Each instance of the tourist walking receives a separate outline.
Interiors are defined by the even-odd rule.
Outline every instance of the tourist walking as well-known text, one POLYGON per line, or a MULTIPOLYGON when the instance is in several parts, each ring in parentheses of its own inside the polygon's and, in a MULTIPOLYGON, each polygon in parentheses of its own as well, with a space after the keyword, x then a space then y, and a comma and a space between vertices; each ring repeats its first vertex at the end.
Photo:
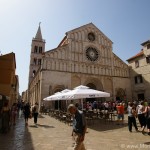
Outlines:
POLYGON ((144 103, 142 100, 139 105, 138 105, 136 109, 138 118, 141 128, 142 133, 144 133, 144 130, 146 126, 146 119, 144 111, 145 110, 144 103))
POLYGON ((136 131, 138 131, 138 128, 136 122, 136 117, 135 119, 136 115, 136 112, 134 104, 129 102, 128 109, 127 107, 128 115, 128 127, 130 132, 132 132, 132 123, 134 126, 136 131))
POLYGON ((18 101, 17 105, 18 109, 18 117, 21 118, 22 111, 21 107, 22 109, 22 105, 21 101, 18 101))
POLYGON ((31 113, 30 108, 30 104, 27 102, 26 102, 23 108, 24 117, 25 121, 25 125, 27 126, 28 124, 28 120, 31 113))
POLYGON ((8 101, 6 101, 4 102, 4 106, 3 106, 1 111, 2 117, 2 133, 7 133, 9 129, 10 121, 10 110, 8 106, 8 101))
POLYGON ((116 105, 117 113, 117 119, 118 117, 117 122, 119 123, 117 123, 119 126, 120 122, 123 126, 124 122, 124 107, 123 103, 118 103, 117 107, 116 105))
POLYGON ((85 135, 86 129, 87 128, 86 125, 86 121, 84 116, 82 112, 83 111, 78 110, 74 104, 70 104, 68 107, 68 111, 73 115, 74 115, 73 120, 73 128, 72 135, 75 142, 74 149, 75 150, 85 150, 85 147, 83 143, 85 135))
POLYGON ((18 111, 17 103, 13 103, 13 104, 11 108, 11 120, 13 125, 16 125, 16 119, 18 111))
POLYGON ((147 107, 146 107, 144 112, 146 116, 146 120, 148 132, 148 135, 150 135, 150 102, 149 102, 147 107))
POLYGON ((37 125, 37 121, 39 110, 39 106, 37 102, 36 102, 32 109, 32 113, 34 118, 34 124, 37 125))

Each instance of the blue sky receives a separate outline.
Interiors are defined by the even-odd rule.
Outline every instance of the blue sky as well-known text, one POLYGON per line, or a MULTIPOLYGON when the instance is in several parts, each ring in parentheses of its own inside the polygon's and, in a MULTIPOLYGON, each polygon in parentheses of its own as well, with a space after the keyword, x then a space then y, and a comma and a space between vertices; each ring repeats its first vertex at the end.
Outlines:
POLYGON ((41 22, 41 28, 43 37, 46 41, 46 51, 55 48, 60 42, 65 35, 66 32, 91 22, 97 26, 113 43, 113 52, 121 58, 125 63, 128 58, 133 56, 139 52, 142 48, 141 43, 142 43, 150 39, 150 0, 0 0, 0 50, 2 54, 6 54, 12 52, 16 53, 16 62, 17 68, 15 73, 19 75, 20 89, 20 93, 27 89, 28 81, 29 67, 29 63, 32 39, 35 35, 38 28, 39 22, 41 22))

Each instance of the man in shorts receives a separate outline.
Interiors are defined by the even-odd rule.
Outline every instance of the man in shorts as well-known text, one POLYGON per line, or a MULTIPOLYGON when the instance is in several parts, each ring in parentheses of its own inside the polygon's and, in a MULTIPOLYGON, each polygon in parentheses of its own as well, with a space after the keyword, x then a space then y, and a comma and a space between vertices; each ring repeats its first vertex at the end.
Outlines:
POLYGON ((124 105, 122 103, 118 103, 117 107, 116 105, 117 111, 117 117, 118 121, 117 119, 117 125, 122 124, 123 126, 124 122, 124 105))

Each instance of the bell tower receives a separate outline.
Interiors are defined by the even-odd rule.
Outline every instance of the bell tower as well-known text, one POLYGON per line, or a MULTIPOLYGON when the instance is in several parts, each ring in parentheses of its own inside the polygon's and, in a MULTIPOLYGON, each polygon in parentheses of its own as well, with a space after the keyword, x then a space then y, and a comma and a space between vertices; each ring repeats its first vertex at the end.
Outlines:
POLYGON ((46 40, 42 39, 41 27, 40 26, 41 23, 39 23, 39 25, 35 38, 32 39, 31 49, 30 58, 29 72, 29 76, 28 87, 30 83, 36 74, 37 71, 41 65, 42 58, 43 54, 45 51, 45 41, 46 40))

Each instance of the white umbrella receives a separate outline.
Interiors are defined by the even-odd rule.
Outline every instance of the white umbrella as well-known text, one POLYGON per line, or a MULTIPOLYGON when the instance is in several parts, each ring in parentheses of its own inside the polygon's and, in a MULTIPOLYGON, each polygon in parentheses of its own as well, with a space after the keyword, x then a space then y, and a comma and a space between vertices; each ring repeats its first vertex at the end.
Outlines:
POLYGON ((83 98, 91 98, 106 97, 110 97, 110 93, 100 91, 92 89, 90 89, 90 88, 86 86, 81 85, 77 87, 72 90, 72 91, 62 94, 60 97, 61 100, 69 100, 82 99, 82 110, 83 108, 83 98))
POLYGON ((81 85, 68 92, 61 95, 60 98, 60 99, 64 100, 63 99, 67 100, 76 99, 91 98, 106 97, 110 97, 110 93, 105 92, 92 89, 90 89, 90 88, 86 86, 81 85))
MULTIPOLYGON (((56 92, 56 93, 50 96, 43 99, 43 100, 47 101, 51 101, 60 100, 60 96, 63 94, 68 92, 72 90, 66 89, 59 92, 56 92)), ((58 110, 59 108, 59 101, 58 103, 58 110)))
POLYGON ((48 101, 53 100, 57 100, 57 98, 56 97, 61 94, 63 93, 59 92, 56 92, 56 93, 43 99, 43 100, 48 101))
POLYGON ((70 91, 72 90, 66 89, 63 90, 59 92, 56 92, 56 93, 50 96, 43 99, 43 100, 47 101, 51 101, 58 100, 61 98, 61 95, 70 91))

